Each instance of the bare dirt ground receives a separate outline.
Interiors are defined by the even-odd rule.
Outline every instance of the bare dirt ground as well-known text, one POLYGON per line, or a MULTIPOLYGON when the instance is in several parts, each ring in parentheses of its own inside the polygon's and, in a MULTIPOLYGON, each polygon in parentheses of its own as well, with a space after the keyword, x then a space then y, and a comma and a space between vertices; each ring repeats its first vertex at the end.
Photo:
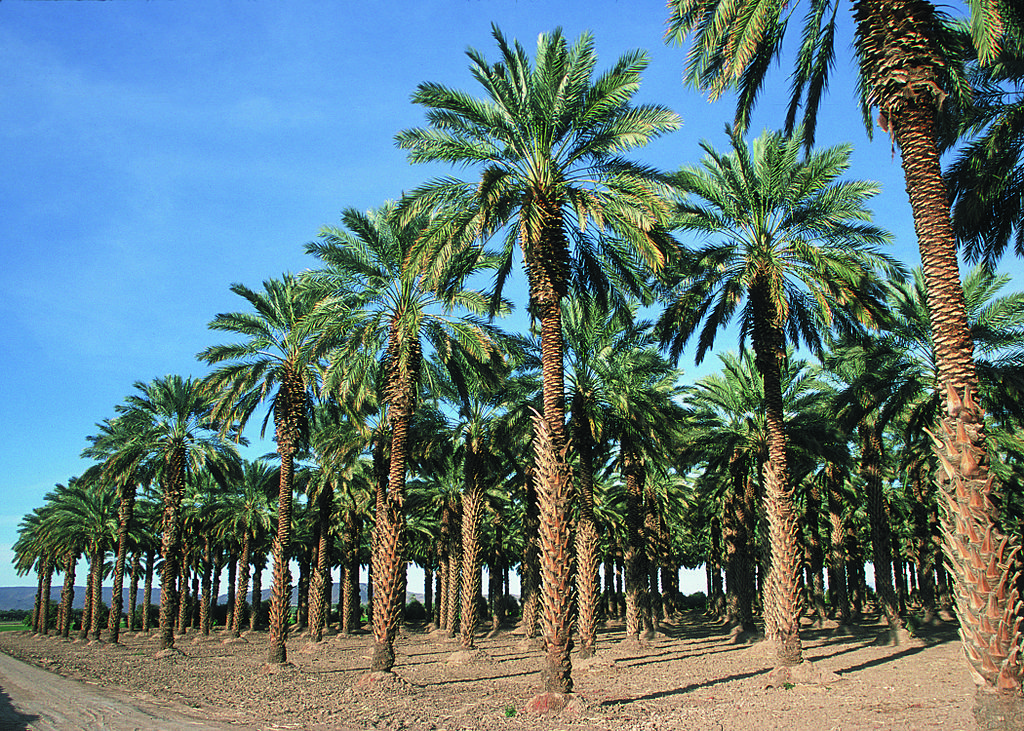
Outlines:
MULTIPOLYGON (((124 637, 120 645, 82 643, 18 632, 0 633, 0 651, 56 674, 85 683, 76 687, 105 701, 116 701, 143 714, 121 726, 111 722, 104 728, 311 729, 453 730, 458 729, 517 730, 621 729, 649 731, 785 729, 791 731, 860 731, 865 729, 972 730, 974 689, 953 626, 945 625, 896 646, 876 645, 881 626, 870 623, 840 634, 831 626, 803 629, 805 657, 813 662, 817 682, 786 681, 768 688, 773 661, 760 646, 730 645, 728 632, 693 611, 661 626, 663 631, 644 645, 623 641, 622 623, 612 622, 601 630, 596 659, 574 662, 575 691, 582 701, 559 714, 539 716, 526 712, 527 703, 540 689, 541 651, 512 630, 476 639, 476 653, 458 653, 459 644, 443 635, 407 626, 396 644, 395 678, 384 682, 369 675, 370 635, 333 636, 314 646, 301 634, 288 640, 289 668, 265 666, 266 634, 249 634, 242 643, 225 643, 221 634, 180 636, 175 642, 183 654, 156 659, 156 634, 124 637)), ((89 701, 63 688, 53 700, 44 700, 41 686, 26 707, 8 676, 8 660, 0 664, 0 729, 97 728, 95 715, 74 716, 73 705, 89 701), (63 712, 63 725, 47 719, 63 712)), ((49 687, 59 681, 27 681, 49 687)))

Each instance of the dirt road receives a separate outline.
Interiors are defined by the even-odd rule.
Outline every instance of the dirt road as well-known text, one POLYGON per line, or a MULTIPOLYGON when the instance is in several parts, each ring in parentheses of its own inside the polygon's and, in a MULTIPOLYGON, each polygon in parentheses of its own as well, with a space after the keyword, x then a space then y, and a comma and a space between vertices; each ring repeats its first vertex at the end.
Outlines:
POLYGON ((102 729, 109 731, 166 731, 170 729, 187 729, 193 731, 223 731, 227 729, 239 730, 240 726, 232 726, 189 716, 165 703, 137 698, 121 692, 66 679, 0 653, 0 730, 62 731, 102 729))

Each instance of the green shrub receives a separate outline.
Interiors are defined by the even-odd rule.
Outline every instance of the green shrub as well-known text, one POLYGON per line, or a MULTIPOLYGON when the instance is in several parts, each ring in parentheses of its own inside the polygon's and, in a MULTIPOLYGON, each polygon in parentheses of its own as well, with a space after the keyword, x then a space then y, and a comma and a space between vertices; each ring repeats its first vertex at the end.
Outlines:
POLYGON ((424 607, 416 598, 412 598, 407 604, 404 611, 404 618, 406 622, 417 623, 425 622, 427 618, 426 612, 424 607))

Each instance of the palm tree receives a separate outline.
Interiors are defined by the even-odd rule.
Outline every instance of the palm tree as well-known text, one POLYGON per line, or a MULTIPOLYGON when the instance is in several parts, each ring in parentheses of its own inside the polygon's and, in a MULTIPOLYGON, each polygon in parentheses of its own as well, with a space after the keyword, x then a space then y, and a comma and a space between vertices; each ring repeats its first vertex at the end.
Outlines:
POLYGON ((210 329, 235 334, 243 339, 236 343, 212 346, 199 353, 197 357, 211 364, 224 363, 206 378, 206 387, 216 400, 214 413, 226 424, 236 423, 241 430, 260 404, 270 401, 271 408, 263 422, 261 435, 273 415, 277 450, 280 460, 276 533, 273 546, 274 565, 271 603, 269 664, 287 663, 286 642, 286 621, 291 591, 288 568, 291 534, 294 468, 295 455, 307 445, 313 398, 320 388, 320 374, 315 346, 317 337, 311 316, 316 302, 291 274, 284 274, 281 279, 265 280, 263 293, 235 283, 231 291, 244 298, 256 312, 220 313, 209 325, 210 329))
MULTIPOLYGON (((996 587, 1012 584, 1012 562, 1002 562, 1003 550, 1020 550, 1020 538, 1004 532, 996 519, 999 488, 990 474, 982 410, 977 401, 978 381, 960 277, 948 195, 941 175, 937 125, 940 109, 949 95, 963 104, 970 90, 957 69, 971 52, 966 34, 951 27, 943 13, 930 0, 858 0, 853 3, 855 28, 854 53, 858 63, 862 114, 870 132, 872 107, 879 110, 878 122, 899 147, 927 288, 928 310, 945 411, 934 449, 943 471, 943 492, 949 505, 944 521, 946 552, 958 581, 957 603, 965 652, 971 666, 989 689, 1019 691, 1024 683, 1024 665, 1018 661, 1019 642, 997 628, 1016 625, 1016 598, 996 587), (975 566, 992 566, 999 578, 982 578, 975 566), (992 541, 973 540, 980 535, 992 535, 992 541)), ((792 9, 788 4, 761 0, 727 3, 720 0, 671 0, 668 39, 677 41, 694 34, 686 73, 688 81, 716 95, 736 84, 740 86, 737 121, 745 125, 772 61, 780 52, 792 9)), ((806 20, 795 72, 787 127, 792 128, 802 104, 808 143, 813 139, 813 122, 834 61, 838 0, 812 2, 806 20)), ((970 2, 969 39, 982 65, 995 61, 1012 4, 994 0, 970 2)))
POLYGON ((404 601, 405 522, 404 507, 410 424, 417 405, 421 380, 429 371, 421 367, 424 341, 430 345, 440 361, 450 366, 467 360, 482 364, 499 360, 495 330, 472 315, 454 316, 456 308, 479 314, 486 310, 486 296, 463 286, 465 278, 482 267, 486 261, 471 251, 449 260, 446 267, 426 271, 416 265, 412 249, 429 220, 421 216, 404 223, 397 219, 394 204, 366 214, 349 208, 342 213, 344 228, 324 227, 319 240, 308 245, 306 250, 324 262, 325 268, 307 273, 305 284, 321 301, 317 314, 323 342, 333 346, 327 379, 329 388, 351 375, 351 363, 364 352, 383 353, 382 380, 390 438, 390 457, 385 491, 377 503, 372 565, 374 588, 373 626, 374 640, 372 671, 390 671, 394 664, 394 641, 404 601))
POLYGON ((69 545, 81 546, 89 561, 90 566, 86 609, 80 637, 88 637, 97 642, 100 636, 102 597, 101 584, 105 568, 106 553, 114 548, 118 531, 117 491, 113 484, 103 478, 100 469, 93 465, 81 478, 71 480, 66 488, 58 490, 46 522, 47 528, 69 545))
POLYGON ((772 556, 764 604, 767 639, 776 644, 778 657, 783 664, 797 664, 803 659, 799 634, 799 587, 800 559, 797 548, 797 520, 787 460, 787 440, 780 378, 788 340, 797 339, 820 351, 822 331, 834 326, 847 327, 858 321, 875 322, 881 310, 881 288, 874 276, 879 267, 896 274, 899 266, 876 250, 888 235, 872 225, 865 203, 878 189, 870 182, 838 180, 849 164, 849 145, 809 153, 799 160, 801 139, 767 131, 754 141, 752 153, 736 131, 729 130, 732 152, 720 154, 706 141, 701 145, 707 154, 701 166, 684 168, 678 175, 678 186, 692 196, 679 203, 678 227, 713 240, 695 255, 691 270, 681 271, 666 296, 668 304, 657 325, 661 336, 676 357, 702 322, 695 359, 700 362, 720 329, 740 310, 741 344, 750 336, 757 368, 763 378, 768 449, 762 477, 772 556))
MULTIPOLYGON (((653 343, 649 323, 634 322, 635 306, 610 312, 589 297, 572 298, 564 311, 564 336, 567 349, 567 378, 570 384, 571 403, 570 422, 578 464, 575 476, 579 507, 576 538, 578 625, 581 658, 593 655, 596 638, 598 534, 594 510, 594 475, 601 446, 610 442, 615 431, 612 425, 621 414, 618 408, 626 404, 628 408, 660 409, 663 405, 647 397, 654 389, 627 403, 621 400, 622 394, 639 383, 641 392, 673 379, 676 374, 658 373, 652 377, 651 367, 669 366, 656 358, 644 357, 643 349, 653 343)), ((637 534, 632 556, 643 550, 637 534)), ((639 629, 631 625, 626 632, 637 636, 639 629)), ((649 413, 640 417, 650 423, 656 418, 649 413)), ((629 593, 629 607, 633 607, 634 593, 629 593)), ((633 518, 640 520, 639 511, 633 518)), ((637 422, 635 415, 628 420, 637 422)), ((662 411, 661 416, 672 417, 662 411)))
POLYGON ((130 438, 121 448, 127 464, 134 465, 127 473, 133 471, 136 465, 149 465, 142 471, 151 470, 158 476, 163 498, 163 521, 160 622, 162 651, 174 647, 174 626, 179 607, 179 589, 176 584, 181 568, 180 559, 182 551, 181 504, 187 484, 201 469, 208 468, 222 483, 237 466, 237 453, 219 437, 219 423, 211 416, 212 402, 197 380, 169 374, 148 383, 138 382, 134 384, 138 393, 130 395, 119 408, 123 428, 130 438))
MULTIPOLYGON (((117 500, 119 507, 119 522, 110 610, 108 619, 109 641, 116 644, 119 640, 120 620, 123 609, 123 581, 129 543, 129 532, 132 528, 137 485, 153 480, 153 466, 148 460, 149 454, 144 450, 140 450, 134 427, 129 420, 116 418, 97 424, 99 433, 88 438, 92 445, 83 451, 82 456, 102 460, 105 479, 112 481, 117 487, 117 500)), ((126 406, 122 405, 114 408, 122 413, 126 406)))
MULTIPOLYGON (((846 374, 847 387, 839 406, 852 423, 874 424, 872 438, 876 453, 881 444, 881 430, 894 423, 904 431, 903 440, 913 490, 926 490, 919 484, 922 456, 917 445, 924 430, 934 432, 940 417, 937 365, 929 327, 925 278, 921 269, 915 269, 907 283, 891 283, 886 297, 893 317, 890 329, 880 334, 860 334, 840 342, 833 350, 829 360, 837 374, 846 374)), ((994 405, 992 426, 998 431, 1001 422, 1019 423, 1021 415, 1015 394, 1020 390, 1021 339, 1024 334, 1024 293, 998 296, 1010 277, 997 275, 981 264, 968 272, 963 284, 969 326, 974 345, 983 398, 994 405)), ((888 529, 884 514, 876 507, 872 512, 872 529, 884 534, 888 529)), ((927 513, 917 515, 919 543, 925 544, 929 518, 927 513)), ((868 503, 873 506, 881 499, 870 475, 867 484, 874 496, 868 503)), ((890 586, 879 593, 893 606, 895 597, 890 586)), ((918 500, 914 507, 921 508, 924 504, 918 500)))
POLYGON ((273 504, 269 496, 273 491, 277 470, 264 460, 243 461, 241 479, 233 485, 234 489, 222 492, 209 508, 214 518, 217 537, 235 541, 240 548, 238 564, 238 578, 233 616, 226 620, 231 637, 238 637, 243 615, 242 607, 248 592, 249 567, 253 560, 253 544, 261 534, 269 534, 274 526, 273 504))
POLYGON ((490 64, 478 50, 468 50, 472 72, 487 93, 483 100, 435 83, 420 84, 412 100, 427 107, 430 127, 405 130, 395 137, 400 148, 409 149, 411 162, 439 162, 480 167, 480 181, 434 180, 411 193, 408 210, 440 209, 426 241, 431 260, 447 262, 452 252, 506 230, 496 296, 509 273, 516 244, 521 248, 529 284, 531 314, 540 321, 543 381, 543 417, 553 453, 544 457, 544 471, 554 482, 541 486, 542 556, 546 613, 545 632, 548 654, 544 683, 545 691, 571 693, 571 607, 570 522, 567 508, 572 502, 572 485, 567 467, 561 305, 571 283, 604 300, 611 280, 633 291, 643 288, 635 272, 640 261, 655 270, 662 266, 674 247, 661 228, 666 219, 665 185, 656 172, 626 160, 621 154, 679 126, 679 117, 663 107, 630 105, 648 58, 638 50, 622 56, 610 71, 592 79, 597 60, 592 37, 586 33, 570 46, 559 29, 540 36, 534 62, 518 42, 509 42, 496 26, 492 31, 501 53, 501 61, 490 64))
POLYGON ((19 576, 26 574, 35 569, 37 574, 37 590, 32 619, 33 632, 46 635, 48 630, 47 624, 50 592, 50 584, 55 566, 56 551, 55 541, 57 537, 47 529, 46 518, 52 507, 49 503, 55 495, 51 493, 46 496, 47 503, 24 516, 18 528, 18 537, 11 548, 14 555, 14 567, 19 576))

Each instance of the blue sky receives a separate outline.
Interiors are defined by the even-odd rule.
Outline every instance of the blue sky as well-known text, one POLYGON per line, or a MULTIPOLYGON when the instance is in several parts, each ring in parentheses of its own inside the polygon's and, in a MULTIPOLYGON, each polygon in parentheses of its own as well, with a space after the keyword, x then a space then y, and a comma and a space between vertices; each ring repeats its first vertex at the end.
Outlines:
MULTIPOLYGON (((725 148, 724 124, 732 118, 731 98, 712 105, 682 85, 683 49, 662 44, 666 8, 662 2, 543 2, 532 0, 301 1, 281 3, 262 0, 115 2, 0 2, 0 255, 0 330, 5 356, 0 388, 0 586, 31 584, 13 573, 9 550, 22 515, 41 504, 45 492, 89 466, 78 457, 94 429, 132 389, 132 383, 171 373, 203 375, 194 353, 220 339, 205 326, 219 312, 241 310, 243 301, 228 290, 233 281, 256 287, 265 278, 311 266, 301 247, 346 207, 372 208, 446 169, 410 166, 392 141, 396 131, 424 123, 422 110, 408 101, 418 82, 430 80, 476 92, 464 51, 470 45, 495 58, 491 22, 532 50, 538 34, 560 25, 571 39, 587 28, 594 33, 602 70, 628 49, 646 48, 652 61, 636 101, 666 104, 683 117, 683 129, 634 155, 665 170, 698 160, 700 138, 725 148)), ((845 45, 841 46, 837 74, 819 125, 819 143, 854 142, 851 176, 880 180, 884 191, 873 203, 877 222, 895 233, 894 254, 913 267, 919 262, 898 158, 880 130, 870 144, 860 123, 845 45)), ((774 74, 752 129, 779 126, 784 115, 785 66, 774 74)), ((521 274, 508 295, 522 304, 525 290, 521 274)))

